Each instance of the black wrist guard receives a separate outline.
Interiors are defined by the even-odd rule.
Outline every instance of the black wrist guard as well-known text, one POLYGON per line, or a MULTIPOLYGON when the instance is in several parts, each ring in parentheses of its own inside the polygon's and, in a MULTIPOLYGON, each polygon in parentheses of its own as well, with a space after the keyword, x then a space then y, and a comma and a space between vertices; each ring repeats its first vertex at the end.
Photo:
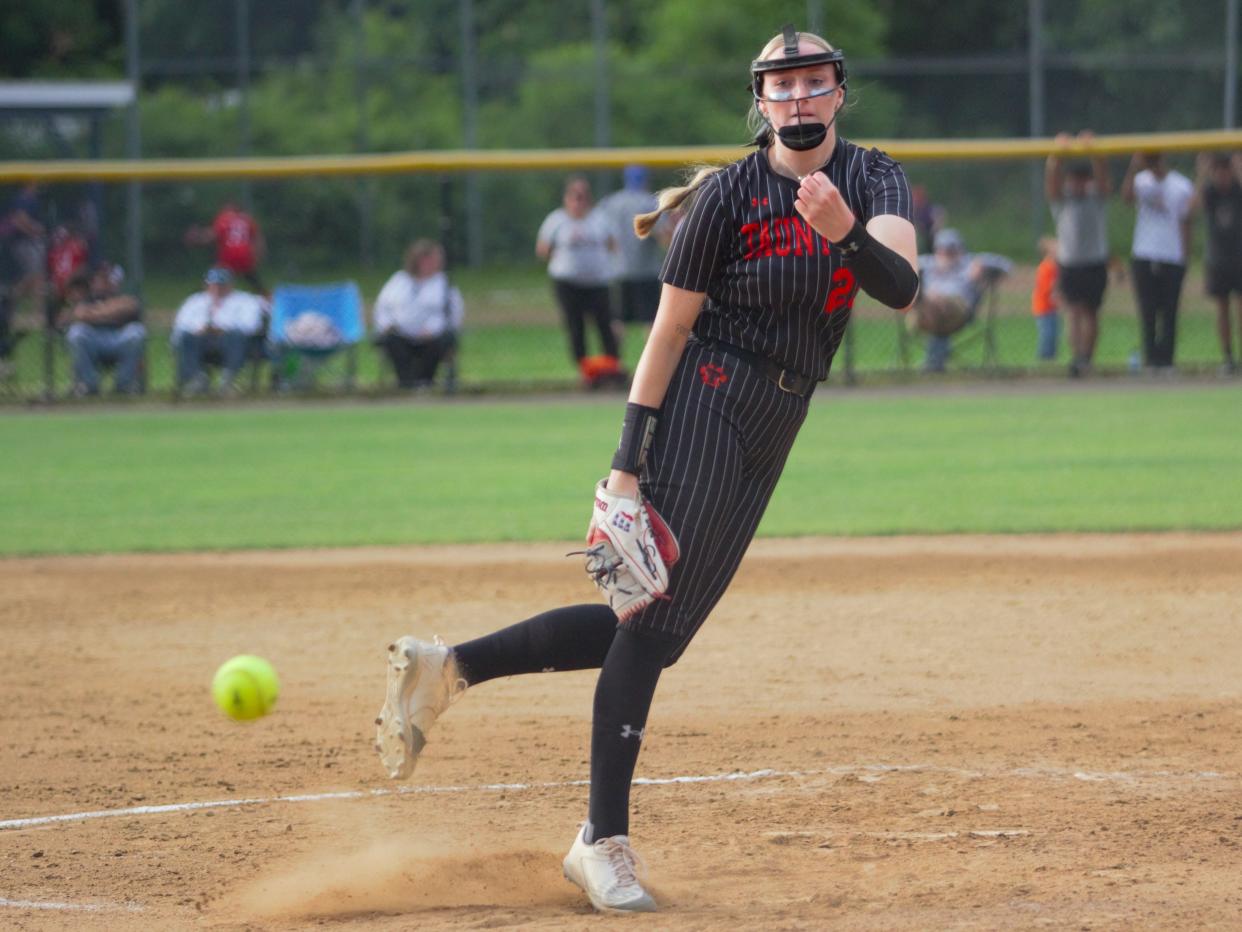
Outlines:
POLYGON ((874 298, 891 308, 904 308, 913 302, 919 287, 918 275, 905 258, 873 238, 860 221, 856 221, 854 226, 846 236, 835 244, 843 254, 861 288, 874 298))
POLYGON ((626 406, 620 441, 611 464, 611 468, 639 476, 645 463, 658 421, 658 410, 650 407, 630 402, 626 406))

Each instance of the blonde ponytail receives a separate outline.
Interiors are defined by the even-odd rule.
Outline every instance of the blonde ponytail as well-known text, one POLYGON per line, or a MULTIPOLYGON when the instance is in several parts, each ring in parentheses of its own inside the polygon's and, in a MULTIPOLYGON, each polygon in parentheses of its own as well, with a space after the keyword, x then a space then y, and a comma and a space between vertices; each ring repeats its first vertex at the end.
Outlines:
POLYGON ((634 219, 634 232, 640 238, 646 238, 658 222, 662 215, 679 207, 703 185, 707 178, 722 170, 722 166, 706 165, 699 165, 687 185, 663 189, 657 193, 657 207, 654 211, 636 215, 634 219))

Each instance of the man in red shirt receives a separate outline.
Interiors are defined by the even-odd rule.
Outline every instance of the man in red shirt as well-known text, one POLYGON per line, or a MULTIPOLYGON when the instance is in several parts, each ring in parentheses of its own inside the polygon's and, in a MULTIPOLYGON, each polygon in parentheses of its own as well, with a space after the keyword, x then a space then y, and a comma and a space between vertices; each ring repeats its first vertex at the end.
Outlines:
POLYGON ((69 283, 78 273, 86 268, 90 253, 90 248, 86 239, 73 227, 61 224, 53 230, 48 255, 48 269, 54 297, 58 304, 66 300, 69 283))
POLYGON ((194 226, 186 233, 186 242, 191 245, 209 245, 214 243, 216 248, 215 266, 228 269, 234 276, 247 282, 255 293, 267 294, 257 273, 257 266, 265 251, 265 244, 261 231, 253 218, 231 201, 223 204, 210 227, 194 226))

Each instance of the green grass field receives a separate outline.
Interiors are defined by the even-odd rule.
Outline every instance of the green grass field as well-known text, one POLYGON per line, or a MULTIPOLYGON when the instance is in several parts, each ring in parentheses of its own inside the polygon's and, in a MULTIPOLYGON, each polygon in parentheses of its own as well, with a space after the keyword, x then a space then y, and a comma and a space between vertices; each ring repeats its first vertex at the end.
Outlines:
MULTIPOLYGON (((605 469, 616 438, 623 400, 614 396, 597 400, 253 406, 11 413, 0 416, 0 439, 6 452, 0 476, 0 551, 6 555, 571 539, 585 527, 591 484, 605 469)), ((1117 386, 1082 391, 882 393, 820 392, 760 531, 766 535, 1218 529, 1242 528, 1242 393, 1237 386, 1117 386)))

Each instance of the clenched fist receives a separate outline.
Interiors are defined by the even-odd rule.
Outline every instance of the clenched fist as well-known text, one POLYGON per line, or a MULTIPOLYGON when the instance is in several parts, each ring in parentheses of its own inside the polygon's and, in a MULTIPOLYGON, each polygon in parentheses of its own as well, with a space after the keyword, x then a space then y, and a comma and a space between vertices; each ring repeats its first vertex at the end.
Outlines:
POLYGON ((837 188, 822 171, 817 171, 803 178, 794 205, 797 210, 817 232, 831 242, 836 242, 844 238, 854 226, 856 218, 837 188))

